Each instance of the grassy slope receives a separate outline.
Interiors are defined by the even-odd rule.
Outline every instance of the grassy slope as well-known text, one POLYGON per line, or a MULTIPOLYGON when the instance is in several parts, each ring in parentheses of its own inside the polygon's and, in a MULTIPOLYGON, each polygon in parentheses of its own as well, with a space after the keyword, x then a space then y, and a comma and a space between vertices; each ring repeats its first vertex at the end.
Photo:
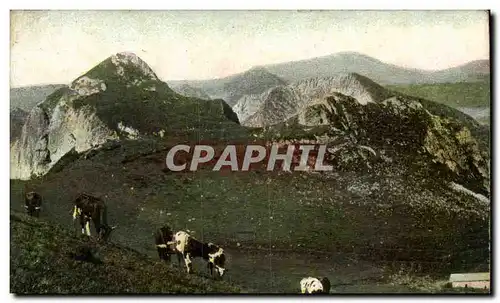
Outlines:
POLYGON ((387 88, 412 96, 427 99, 448 105, 452 107, 490 107, 490 82, 486 80, 477 82, 459 83, 424 84, 410 85, 388 85, 387 88))
POLYGON ((112 244, 100 247, 100 257, 104 264, 96 264, 88 262, 77 261, 70 257, 70 253, 75 253, 79 247, 88 245, 86 237, 76 238, 68 230, 54 224, 50 224, 43 220, 32 218, 20 213, 11 211, 10 220, 11 224, 10 267, 11 282, 10 291, 17 294, 76 294, 133 293, 217 293, 240 292, 240 289, 225 282, 213 281, 196 276, 189 276, 177 268, 169 267, 164 263, 153 260, 133 250, 112 244))
MULTIPOLYGON (((166 152, 155 146, 156 152, 133 159, 127 156, 127 147, 99 153, 92 158, 71 164, 59 173, 50 174, 41 179, 28 182, 29 186, 38 190, 51 202, 44 211, 57 220, 71 225, 68 213, 73 197, 81 190, 104 196, 111 209, 110 219, 122 226, 115 234, 117 240, 143 252, 152 253, 151 234, 156 227, 167 224, 176 229, 191 229, 198 237, 231 247, 238 243, 250 247, 300 250, 343 251, 357 258, 384 261, 393 260, 423 262, 431 267, 464 268, 463 262, 470 268, 484 264, 488 258, 484 250, 488 242, 488 208, 479 205, 468 196, 447 190, 444 185, 428 182, 405 175, 399 175, 398 170, 383 172, 377 176, 365 173, 338 173, 328 178, 302 173, 284 174, 258 172, 214 172, 207 170, 185 173, 166 173, 162 171, 166 152), (445 262, 440 258, 452 255, 445 262)), ((22 182, 11 181, 13 208, 20 202, 22 182)))

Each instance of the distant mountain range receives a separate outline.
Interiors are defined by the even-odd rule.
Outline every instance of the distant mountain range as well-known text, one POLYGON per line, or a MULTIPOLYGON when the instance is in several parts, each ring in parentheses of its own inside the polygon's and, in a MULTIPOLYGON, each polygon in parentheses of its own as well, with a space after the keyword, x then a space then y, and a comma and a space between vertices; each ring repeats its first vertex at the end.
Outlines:
POLYGON ((232 106, 243 96, 263 93, 273 87, 284 85, 313 78, 323 78, 330 77, 340 74, 355 73, 368 78, 382 85, 409 84, 424 84, 470 82, 482 81, 489 78, 490 70, 489 60, 476 60, 459 66, 437 71, 430 71, 400 67, 396 65, 385 63, 377 59, 355 52, 343 52, 332 55, 297 61, 254 67, 245 72, 218 79, 204 80, 194 80, 166 81, 174 88, 185 84, 200 90, 213 98, 221 98, 225 100, 232 106))
POLYGON ((29 111, 37 104, 45 100, 45 98, 58 89, 64 87, 64 84, 51 84, 47 85, 41 85, 10 88, 10 109, 11 111, 16 108, 19 108, 25 111, 29 111))
POLYGON ((319 77, 326 77, 339 73, 357 73, 369 78, 378 83, 383 85, 388 84, 404 84, 457 82, 473 80, 479 77, 489 74, 489 60, 479 60, 470 62, 463 65, 442 70, 436 71, 430 71, 400 67, 396 65, 385 63, 377 59, 355 52, 342 52, 331 55, 304 60, 270 65, 264 66, 268 71, 288 81, 299 81, 306 78, 319 77))

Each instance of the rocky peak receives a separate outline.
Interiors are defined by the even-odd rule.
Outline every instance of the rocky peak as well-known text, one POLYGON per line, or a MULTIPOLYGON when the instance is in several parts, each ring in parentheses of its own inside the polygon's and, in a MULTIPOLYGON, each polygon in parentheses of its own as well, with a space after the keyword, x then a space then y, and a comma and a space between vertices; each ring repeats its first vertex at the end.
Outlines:
POLYGON ((104 91, 108 85, 132 87, 130 86, 138 86, 146 82, 160 82, 160 80, 150 67, 143 60, 133 53, 123 52, 112 55, 104 60, 86 73, 73 81, 71 85, 71 89, 81 92, 85 95, 100 91, 104 91))
POLYGON ((126 67, 133 67, 142 73, 142 75, 152 80, 159 80, 158 78, 151 68, 140 58, 136 54, 129 52, 120 52, 110 57, 111 62, 117 67, 118 73, 123 76, 126 67))

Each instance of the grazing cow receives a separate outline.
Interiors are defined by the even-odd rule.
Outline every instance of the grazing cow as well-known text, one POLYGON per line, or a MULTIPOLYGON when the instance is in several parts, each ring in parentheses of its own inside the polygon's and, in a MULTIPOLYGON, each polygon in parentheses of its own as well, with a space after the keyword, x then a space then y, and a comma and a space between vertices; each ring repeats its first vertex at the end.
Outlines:
POLYGON ((87 194, 81 193, 76 199, 74 203, 73 218, 75 220, 79 217, 82 230, 82 234, 91 235, 90 230, 90 221, 92 220, 97 233, 98 240, 107 241, 109 238, 111 233, 117 226, 110 227, 107 223, 107 208, 104 202, 98 198, 87 194))
POLYGON ((303 278, 300 282, 301 293, 304 294, 325 293, 329 293, 330 291, 330 282, 328 278, 326 277, 315 278, 313 277, 306 277, 308 278, 303 278))
POLYGON ((30 216, 39 217, 40 212, 42 203, 42 199, 41 195, 37 193, 32 191, 25 194, 25 207, 28 215, 30 216))
POLYGON ((178 257, 179 263, 181 263, 181 257, 184 257, 185 264, 187 268, 187 272, 191 274, 192 268, 192 258, 201 257, 205 260, 208 261, 207 266, 210 271, 210 274, 213 275, 214 268, 221 278, 226 270, 224 267, 225 261, 225 255, 223 249, 211 243, 203 243, 192 237, 187 233, 183 231, 179 231, 174 235, 175 247, 178 257))
POLYGON ((155 236, 155 242, 160 260, 165 260, 166 262, 170 262, 170 255, 174 254, 176 253, 174 245, 175 241, 172 240, 174 235, 172 230, 168 226, 164 226, 156 231, 155 236))

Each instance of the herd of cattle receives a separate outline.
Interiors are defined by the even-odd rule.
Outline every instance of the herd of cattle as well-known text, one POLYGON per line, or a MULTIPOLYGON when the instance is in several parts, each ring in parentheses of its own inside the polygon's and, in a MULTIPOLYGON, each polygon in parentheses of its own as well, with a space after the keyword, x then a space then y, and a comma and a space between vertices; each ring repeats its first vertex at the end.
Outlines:
MULTIPOLYGON (((170 255, 177 255, 179 264, 182 264, 182 258, 189 274, 192 272, 192 262, 193 258, 203 258, 207 263, 207 267, 213 277, 215 272, 220 279, 227 270, 225 267, 225 254, 222 248, 210 242, 206 243, 199 241, 184 231, 173 232, 167 225, 157 230, 155 234, 155 244, 160 259, 170 263, 170 255)), ((111 233, 117 226, 109 226, 107 222, 107 209, 103 200, 88 194, 82 193, 74 200, 73 215, 73 220, 79 219, 82 234, 91 236, 90 227, 91 220, 96 231, 96 237, 98 241, 106 242, 109 238, 111 233)), ((330 293, 330 280, 326 277, 305 277, 300 282, 301 293, 305 294, 320 293, 330 293)), ((39 193, 33 192, 29 192, 25 194, 25 207, 28 215, 36 217, 39 217, 42 205, 42 197, 39 193)))

